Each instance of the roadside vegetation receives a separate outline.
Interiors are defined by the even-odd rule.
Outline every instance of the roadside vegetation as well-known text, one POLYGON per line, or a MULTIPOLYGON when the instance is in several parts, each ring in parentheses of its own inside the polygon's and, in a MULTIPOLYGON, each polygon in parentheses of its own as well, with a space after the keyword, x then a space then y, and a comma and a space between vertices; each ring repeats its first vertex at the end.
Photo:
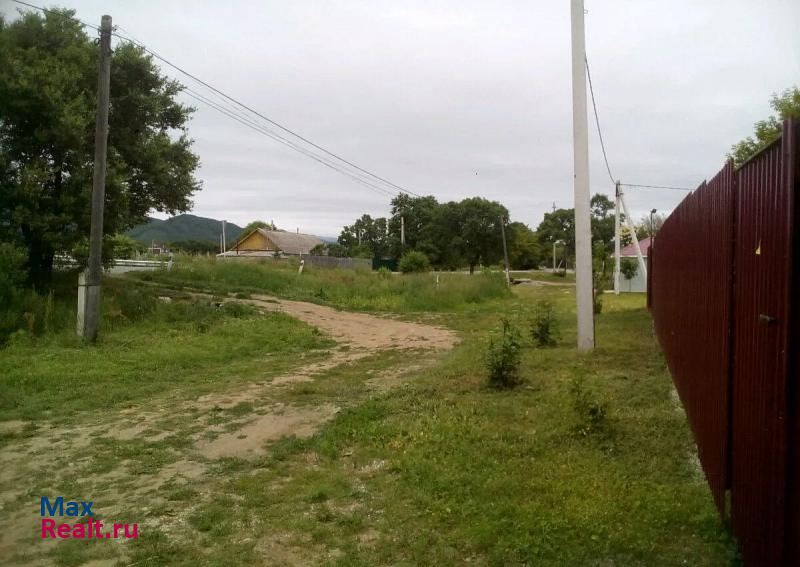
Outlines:
POLYGON ((131 277, 141 280, 166 285, 178 290, 191 289, 221 294, 231 293, 248 294, 273 294, 284 298, 326 304, 342 309, 369 311, 414 312, 427 311, 445 311, 510 296, 503 274, 488 271, 475 274, 471 277, 458 273, 410 273, 401 275, 363 270, 306 269, 299 275, 296 262, 289 261, 256 263, 236 260, 222 261, 207 257, 178 257, 172 270, 132 273, 131 277))
POLYGON ((391 564, 682 565, 735 565, 736 549, 717 517, 703 475, 697 468, 692 439, 651 331, 642 295, 608 296, 597 326, 598 349, 591 355, 576 354, 572 287, 531 285, 505 290, 501 274, 451 274, 436 285, 435 274, 394 275, 331 271, 303 273, 269 264, 179 263, 174 271, 107 279, 103 340, 96 346, 80 345, 67 328, 38 337, 16 336, 0 352, 0 437, 13 490, 4 496, 1 547, 9 564, 42 561, 75 566, 94 558, 146 565, 204 565, 253 563, 359 565, 391 564), (267 389, 271 378, 348 353, 311 327, 283 314, 264 314, 233 301, 262 291, 352 309, 387 310, 390 304, 406 318, 457 330, 462 342, 445 355, 428 351, 376 350, 346 364, 332 365, 301 381, 267 389), (28 520, 32 495, 55 493, 94 499, 106 519, 140 523, 140 540, 102 547, 77 541, 38 546, 34 524, 28 520), (317 428, 302 435, 278 433, 251 456, 226 456, 205 449, 247 442, 252 426, 273 413, 289 417, 325 412, 317 428), (506 321, 506 353, 487 366, 490 339, 501 345, 506 321), (511 382, 490 387, 491 369, 511 369, 511 382), (429 311, 443 288, 451 298, 429 311), (216 298, 189 293, 189 288, 215 291, 216 298), (312 295, 317 286, 330 290, 325 299, 312 295))

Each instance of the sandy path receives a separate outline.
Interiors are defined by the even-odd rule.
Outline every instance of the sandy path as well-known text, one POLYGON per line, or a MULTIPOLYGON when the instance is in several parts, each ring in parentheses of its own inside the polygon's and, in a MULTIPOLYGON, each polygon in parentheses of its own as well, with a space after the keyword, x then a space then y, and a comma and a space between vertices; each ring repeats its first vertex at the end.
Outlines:
MULTIPOLYGON (((436 360, 437 356, 453 347, 459 339, 453 331, 433 326, 366 314, 342 311, 319 305, 264 296, 254 296, 248 299, 226 299, 252 305, 262 310, 283 312, 321 330, 333 338, 339 345, 324 360, 307 364, 287 374, 265 379, 254 376, 251 382, 231 390, 180 400, 169 398, 139 407, 133 407, 105 413, 97 419, 65 427, 56 423, 39 422, 39 429, 33 436, 8 445, 0 453, 0 511, 6 509, 31 489, 29 478, 38 469, 44 472, 47 461, 42 455, 50 452, 79 463, 82 454, 99 436, 115 439, 121 444, 139 441, 153 442, 169 435, 181 435, 192 440, 191 446, 181 450, 175 461, 152 473, 136 475, 136 486, 104 494, 104 509, 113 514, 117 508, 149 494, 158 494, 166 483, 178 481, 196 485, 204 495, 209 461, 227 457, 249 458, 262 454, 270 443, 288 436, 309 437, 340 411, 339 405, 358 400, 322 400, 316 405, 295 405, 281 401, 282 389, 299 382, 311 382, 329 370, 387 350, 408 349, 415 353, 413 362, 400 368, 390 366, 365 377, 353 376, 363 381, 365 394, 384 392, 399 384, 411 373, 436 360), (197 426, 218 409, 230 408, 244 402, 252 404, 252 412, 221 425, 206 425, 199 432, 197 426), (173 427, 174 417, 193 416, 173 427)), ((0 520, 0 556, 8 554, 35 531, 35 520, 28 507, 0 520)), ((100 496, 100 488, 131 479, 130 460, 111 470, 93 476, 94 494, 100 496)), ((82 473, 65 468, 51 469, 47 472, 53 479, 67 480, 82 473)), ((10 429, 22 429, 22 421, 7 424, 10 429)))

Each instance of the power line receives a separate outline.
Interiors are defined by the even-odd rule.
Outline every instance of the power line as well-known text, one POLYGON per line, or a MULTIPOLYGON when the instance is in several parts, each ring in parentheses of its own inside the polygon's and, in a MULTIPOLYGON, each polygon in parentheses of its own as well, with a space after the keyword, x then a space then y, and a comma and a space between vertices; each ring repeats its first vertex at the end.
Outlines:
POLYGON ((231 102, 248 111, 280 129, 330 156, 367 175, 392 187, 398 191, 419 197, 420 195, 367 170, 330 151, 264 115, 249 106, 230 96, 158 54, 142 43, 117 33, 113 33, 116 37, 133 43, 151 55, 169 66, 231 102))
MULTIPOLYGON (((217 95, 245 110, 292 136, 351 168, 355 169, 358 173, 350 171, 336 162, 318 155, 307 149, 265 128, 262 133, 300 153, 341 173, 373 189, 380 191, 389 196, 393 196, 398 192, 420 197, 421 195, 363 168, 319 145, 257 111, 168 60, 139 41, 126 31, 128 37, 113 31, 112 35, 137 46, 147 53, 213 92, 217 95), (382 183, 393 189, 388 190, 380 186, 382 183), (367 181, 358 176, 367 176, 367 181)), ((59 15, 73 20, 86 27, 97 29, 97 26, 93 26, 76 18, 20 0, 12 0, 16 3, 48 13, 59 15)), ((224 108, 227 112, 221 110, 222 105, 216 105, 215 109, 242 123, 243 116, 229 107, 224 108)), ((262 127, 253 120, 247 127, 262 127)), ((200 102, 211 105, 207 99, 200 102)), ((122 29, 119 25, 116 29, 122 29)))
POLYGON ((349 177, 353 180, 362 184, 386 196, 394 196, 394 193, 384 188, 369 182, 342 168, 336 164, 322 158, 284 138, 268 130, 261 125, 245 117, 235 114, 233 110, 225 107, 186 87, 184 93, 191 98, 207 105, 221 113, 254 130, 297 151, 310 158, 340 173, 349 177))
POLYGON ((585 55, 585 63, 593 108, 595 120, 596 122, 601 148, 608 174, 612 184, 616 183, 615 179, 611 171, 606 151, 599 120, 591 75, 589 67, 588 59, 585 55))
POLYGON ((630 184, 624 183, 620 183, 621 186, 640 188, 660 189, 675 190, 686 191, 690 192, 695 190, 694 189, 681 187, 670 186, 652 185, 630 184))

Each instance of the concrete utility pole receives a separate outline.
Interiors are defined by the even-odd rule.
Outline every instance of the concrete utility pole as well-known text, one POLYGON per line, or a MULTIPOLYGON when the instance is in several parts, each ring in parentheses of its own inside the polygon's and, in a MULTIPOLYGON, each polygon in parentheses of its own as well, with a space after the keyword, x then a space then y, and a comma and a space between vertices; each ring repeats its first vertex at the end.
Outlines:
POLYGON ((509 262, 507 248, 505 228, 505 221, 501 216, 500 219, 503 247, 505 267, 505 273, 508 286, 511 284, 509 266, 509 262))
POLYGON ((88 272, 79 279, 77 328, 78 334, 88 341, 94 342, 97 338, 100 319, 101 286, 102 278, 102 249, 107 149, 110 78, 112 18, 105 14, 101 19, 100 38, 100 54, 99 61, 94 163, 91 208, 91 222, 89 246, 88 272))
POLYGON ((226 222, 224 219, 221 221, 222 227, 222 236, 221 234, 222 242, 222 249, 223 259, 226 259, 227 257, 225 254, 227 249, 226 246, 226 233, 225 235, 226 230, 225 229, 226 222))
POLYGON ((572 72, 573 103, 574 187, 575 211, 576 254, 575 270, 576 278, 577 324, 577 347, 579 352, 594 349, 594 325, 590 211, 587 102, 586 87, 584 19, 584 7, 583 0, 571 0, 572 72))
POLYGON ((615 200, 615 232, 614 257, 615 261, 614 270, 614 293, 619 296, 620 290, 620 266, 621 242, 620 209, 620 182, 616 181, 615 200))
POLYGON ((401 216, 401 246, 405 246, 405 235, 404 218, 405 217, 401 216))

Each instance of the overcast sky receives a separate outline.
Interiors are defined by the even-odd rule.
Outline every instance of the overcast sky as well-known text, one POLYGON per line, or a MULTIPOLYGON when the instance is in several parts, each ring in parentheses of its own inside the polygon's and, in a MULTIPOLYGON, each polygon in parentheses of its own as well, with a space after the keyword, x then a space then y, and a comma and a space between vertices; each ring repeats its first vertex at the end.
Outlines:
MULTIPOLYGON (((69 0, 56 4, 76 9, 78 18, 95 24, 107 12, 120 28, 168 59, 266 115, 353 162, 415 192, 434 195, 441 201, 480 195, 506 204, 513 218, 535 227, 551 206, 572 207, 572 136, 569 1, 453 1, 269 2, 69 0)), ((653 1, 586 0, 586 42, 603 132, 614 176, 629 183, 695 186, 721 168, 730 145, 752 132, 753 123, 768 116, 770 95, 800 82, 800 4, 797 0, 653 1)), ((204 189, 196 195, 193 213, 243 224, 254 219, 274 220, 280 228, 331 236, 362 214, 388 215, 389 199, 199 104, 197 109, 189 128, 202 163, 198 174, 204 189)), ((653 207, 667 212, 684 196, 681 192, 631 189, 628 201, 636 218, 653 207)), ((591 191, 613 194, 592 120, 590 141, 591 191)), ((15 13, 17 5, 1 0, 4 13, 15 13)), ((185 80, 167 67, 166 73, 185 80)))

